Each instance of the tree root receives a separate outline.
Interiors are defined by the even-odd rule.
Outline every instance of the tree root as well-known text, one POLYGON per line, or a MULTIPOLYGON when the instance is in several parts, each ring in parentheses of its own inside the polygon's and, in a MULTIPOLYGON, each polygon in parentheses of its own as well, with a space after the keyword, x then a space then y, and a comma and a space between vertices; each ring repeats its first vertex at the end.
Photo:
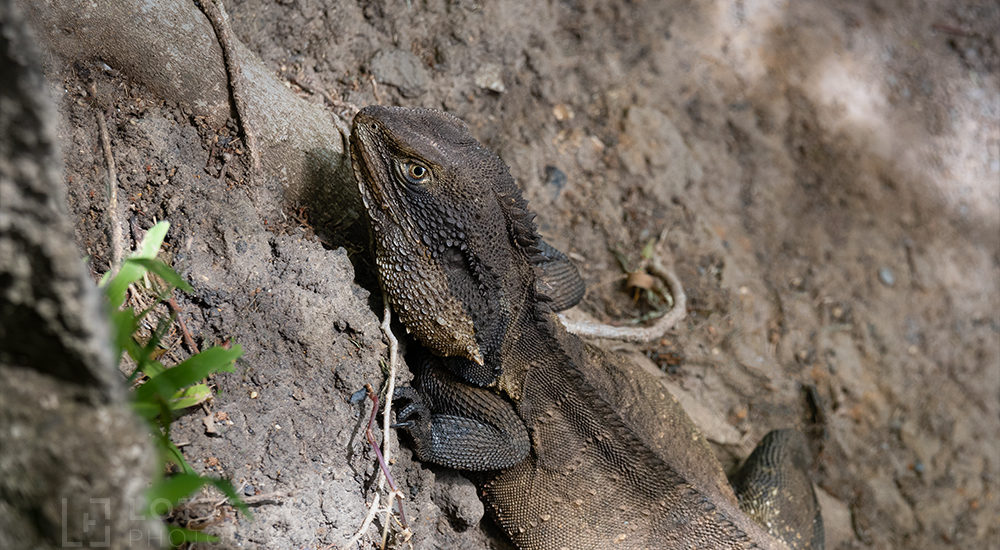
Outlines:
POLYGON ((99 131, 101 144, 106 163, 107 175, 106 189, 107 193, 107 218, 109 238, 110 258, 110 266, 109 271, 116 272, 121 267, 123 246, 122 229, 119 218, 117 194, 118 185, 116 168, 105 118, 99 107, 95 104, 95 116, 99 131))
POLYGON ((558 315, 568 332, 583 337, 602 338, 637 343, 647 343, 656 341, 663 337, 665 333, 674 327, 686 317, 686 296, 679 278, 671 271, 662 266, 657 259, 653 259, 648 266, 650 272, 663 280, 668 286, 674 302, 673 307, 652 325, 647 327, 620 327, 597 322, 592 320, 569 320, 562 314, 558 315))
POLYGON ((261 158, 257 140, 257 134, 248 119, 246 78, 243 72, 242 65, 237 57, 236 50, 228 15, 221 0, 201 0, 199 4, 212 26, 223 53, 223 60, 228 75, 229 87, 233 100, 238 122, 251 160, 251 184, 261 173, 261 158))

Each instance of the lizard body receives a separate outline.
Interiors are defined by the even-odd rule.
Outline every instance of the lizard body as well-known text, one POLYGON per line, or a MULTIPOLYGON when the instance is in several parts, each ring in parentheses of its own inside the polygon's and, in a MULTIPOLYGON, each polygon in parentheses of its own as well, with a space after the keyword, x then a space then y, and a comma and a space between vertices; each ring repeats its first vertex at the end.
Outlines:
POLYGON ((425 349, 412 386, 396 393, 410 402, 396 417, 411 436, 419 459, 475 473, 494 518, 520 549, 533 550, 572 548, 822 548, 822 527, 811 485, 802 468, 806 456, 801 436, 791 431, 771 432, 739 477, 742 493, 738 500, 710 448, 677 402, 649 372, 585 343, 564 330, 554 311, 575 305, 582 295, 582 282, 567 258, 540 239, 525 201, 501 159, 480 144, 458 118, 435 110, 370 106, 355 116, 350 141, 353 167, 371 222, 380 281, 402 322, 425 349), (740 508, 769 527, 770 533, 740 508))

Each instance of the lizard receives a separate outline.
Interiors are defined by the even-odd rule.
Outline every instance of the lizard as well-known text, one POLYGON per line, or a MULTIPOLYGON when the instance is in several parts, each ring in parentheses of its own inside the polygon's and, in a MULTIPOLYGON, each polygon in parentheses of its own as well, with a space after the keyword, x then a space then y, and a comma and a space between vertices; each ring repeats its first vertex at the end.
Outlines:
POLYGON ((349 142, 352 166, 371 228, 374 259, 380 285, 407 332, 418 342, 419 357, 411 386, 398 388, 393 398, 408 404, 397 412, 395 425, 409 434, 418 460, 466 471, 477 481, 489 512, 516 547, 526 550, 574 548, 823 548, 822 520, 807 469, 809 460, 803 436, 794 430, 770 431, 730 483, 707 442, 677 402, 647 369, 586 343, 565 331, 555 313, 581 300, 583 280, 567 257, 540 238, 531 210, 504 161, 474 138, 466 123, 437 109, 375 106, 363 107, 354 117, 349 142))

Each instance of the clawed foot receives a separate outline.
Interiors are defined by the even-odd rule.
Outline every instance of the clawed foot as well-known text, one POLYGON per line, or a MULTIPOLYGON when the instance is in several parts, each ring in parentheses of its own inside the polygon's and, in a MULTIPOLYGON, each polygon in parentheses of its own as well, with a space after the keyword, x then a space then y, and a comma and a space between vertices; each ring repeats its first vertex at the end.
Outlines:
POLYGON ((430 419, 430 411, 424 402, 422 397, 418 391, 411 387, 397 387, 393 396, 393 403, 404 402, 408 402, 405 406, 396 413, 396 422, 390 426, 396 428, 403 428, 409 430, 414 429, 418 424, 429 423, 430 419))
POLYGON ((424 460, 428 458, 427 450, 433 443, 431 419, 432 414, 419 391, 411 387, 400 387, 395 390, 393 397, 394 404, 400 401, 408 403, 396 412, 396 422, 390 426, 394 428, 402 429, 409 435, 413 442, 414 449, 418 458, 424 460))

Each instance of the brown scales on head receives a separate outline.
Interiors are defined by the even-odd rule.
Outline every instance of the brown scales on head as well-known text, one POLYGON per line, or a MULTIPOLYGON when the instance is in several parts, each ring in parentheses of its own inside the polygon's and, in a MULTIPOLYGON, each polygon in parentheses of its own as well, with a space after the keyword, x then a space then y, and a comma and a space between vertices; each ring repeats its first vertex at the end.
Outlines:
POLYGON ((372 221, 376 247, 375 254, 381 282, 404 325, 425 346, 439 355, 464 357, 480 364, 498 351, 503 329, 513 304, 523 301, 523 296, 508 296, 502 278, 522 271, 510 268, 514 262, 529 263, 538 237, 519 191, 503 161, 473 138, 464 122, 440 111, 372 106, 363 109, 354 119, 350 147, 357 180, 372 221))

